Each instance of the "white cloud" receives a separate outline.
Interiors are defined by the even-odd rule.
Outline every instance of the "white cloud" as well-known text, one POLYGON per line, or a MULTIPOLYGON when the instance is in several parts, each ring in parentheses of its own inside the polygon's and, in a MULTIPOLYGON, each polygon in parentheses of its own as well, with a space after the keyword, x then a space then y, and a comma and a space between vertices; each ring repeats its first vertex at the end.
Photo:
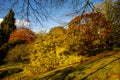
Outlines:
POLYGON ((16 20, 16 23, 15 23, 17 27, 29 27, 30 26, 30 22, 23 20, 16 20))
POLYGON ((1 17, 0 19, 0 23, 1 23, 3 19, 1 17))
MULTIPOLYGON (((30 26, 30 22, 23 20, 16 20, 15 25, 18 27, 29 27, 30 26)), ((2 17, 1 19, 0 17, 0 24, 3 20, 2 17)))

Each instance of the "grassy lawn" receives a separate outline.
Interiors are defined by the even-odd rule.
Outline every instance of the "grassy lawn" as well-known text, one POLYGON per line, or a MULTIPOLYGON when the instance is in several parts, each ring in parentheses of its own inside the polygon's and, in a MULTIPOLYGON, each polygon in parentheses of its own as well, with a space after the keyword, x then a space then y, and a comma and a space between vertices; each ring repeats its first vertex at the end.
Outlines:
POLYGON ((4 76, 3 80, 9 80, 7 79, 12 80, 120 80, 120 51, 106 51, 102 52, 102 53, 95 56, 91 57, 87 60, 83 62, 74 64, 75 65, 71 65, 66 67, 60 68, 47 72, 43 74, 36 74, 38 75, 34 74, 33 76, 27 76, 25 75, 24 77, 24 73, 17 73, 22 71, 22 68, 15 66, 17 67, 12 68, 6 67, 6 69, 4 72, 0 72, 0 74, 5 74, 5 72, 6 70, 8 74, 5 76, 4 76))
POLYGON ((111 56, 109 55, 108 57, 108 55, 102 58, 99 56, 102 56, 100 55, 99 55, 95 57, 99 57, 101 58, 99 58, 95 60, 94 59, 90 61, 88 61, 82 64, 78 64, 78 65, 66 68, 65 69, 52 71, 45 74, 39 76, 38 78, 41 80, 119 80, 120 78, 120 52, 116 52, 112 51, 112 52, 107 53, 112 55, 111 56), (111 53, 115 53, 114 55, 111 53))
POLYGON ((0 68, 0 79, 3 79, 4 78, 12 75, 20 72, 23 71, 23 67, 27 64, 15 63, 17 64, 11 64, 1 65, 0 68))

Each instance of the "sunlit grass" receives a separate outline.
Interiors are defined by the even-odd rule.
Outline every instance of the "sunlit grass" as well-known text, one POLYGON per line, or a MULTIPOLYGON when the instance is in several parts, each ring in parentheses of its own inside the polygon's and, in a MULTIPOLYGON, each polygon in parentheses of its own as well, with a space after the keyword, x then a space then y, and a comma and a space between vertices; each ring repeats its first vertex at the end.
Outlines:
POLYGON ((64 67, 63 68, 59 67, 58 68, 51 71, 49 71, 45 73, 41 74, 37 73, 32 74, 34 75, 28 76, 33 72, 26 73, 26 75, 24 71, 4 78, 5 80, 9 79, 10 80, 119 80, 120 78, 120 52, 118 51, 106 51, 106 53, 105 55, 105 52, 103 52, 104 54, 99 55, 91 57, 91 60, 86 61, 81 63, 76 63, 78 64, 71 65, 64 67), (107 54, 108 52, 108 55, 106 56, 104 56, 107 54), (92 59, 93 58, 95 59, 92 59))
POLYGON ((107 79, 114 80, 119 80, 120 78, 120 55, 119 55, 120 53, 116 53, 115 55, 106 57, 96 60, 85 63, 81 65, 77 65, 73 67, 67 68, 60 71, 59 72, 55 71, 49 73, 45 75, 41 75, 40 78, 41 80, 45 80, 43 79, 47 80, 48 78, 52 80, 55 79, 62 80, 60 79, 67 80, 109 80, 107 79), (55 73, 56 73, 57 72, 57 74, 52 74, 55 73), (66 76, 63 75, 67 74, 66 75, 66 76))

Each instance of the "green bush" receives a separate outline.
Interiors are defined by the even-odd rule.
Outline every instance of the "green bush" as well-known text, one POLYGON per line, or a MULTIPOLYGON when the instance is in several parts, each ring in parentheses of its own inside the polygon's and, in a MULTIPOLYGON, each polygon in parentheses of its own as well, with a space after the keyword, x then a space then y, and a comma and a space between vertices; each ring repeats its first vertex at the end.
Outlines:
POLYGON ((30 50, 29 46, 31 45, 29 44, 22 44, 20 45, 21 44, 17 45, 13 48, 8 51, 6 57, 4 58, 4 62, 7 63, 11 63, 24 62, 29 61, 30 50))
POLYGON ((3 64, 3 60, 6 56, 9 50, 10 50, 16 46, 18 44, 23 44, 25 42, 20 40, 15 40, 10 42, 9 42, 2 45, 2 47, 0 47, 0 64, 3 64))

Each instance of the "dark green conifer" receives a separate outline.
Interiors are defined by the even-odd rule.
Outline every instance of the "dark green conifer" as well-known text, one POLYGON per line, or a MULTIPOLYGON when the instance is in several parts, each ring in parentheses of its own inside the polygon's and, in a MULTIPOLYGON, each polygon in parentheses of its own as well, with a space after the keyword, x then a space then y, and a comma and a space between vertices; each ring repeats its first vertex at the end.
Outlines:
MULTIPOLYGON (((1 23, 0 28, 0 43, 4 44, 4 43, 8 42, 9 37, 11 33, 12 32, 16 29, 15 22, 15 17, 14 19, 15 14, 12 9, 10 9, 7 15, 6 15, 1 23)), ((0 46, 1 46, 1 45, 0 44, 0 46)))

